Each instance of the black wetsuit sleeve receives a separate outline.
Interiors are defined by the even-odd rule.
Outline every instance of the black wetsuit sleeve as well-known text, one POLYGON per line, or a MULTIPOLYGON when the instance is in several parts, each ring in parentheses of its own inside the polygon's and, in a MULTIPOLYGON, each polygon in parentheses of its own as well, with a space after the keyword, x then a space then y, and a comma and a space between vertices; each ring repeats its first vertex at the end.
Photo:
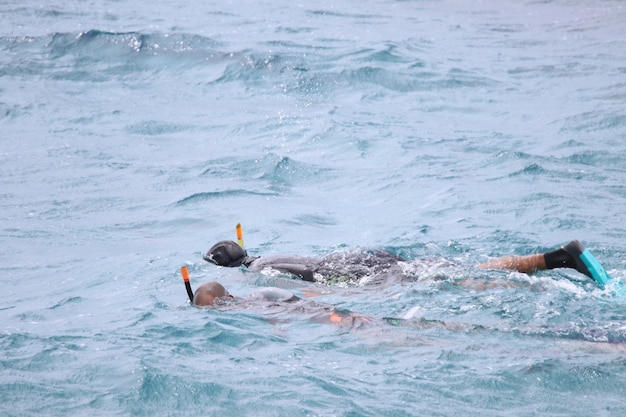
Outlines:
POLYGON ((300 265, 284 263, 280 263, 276 264, 272 264, 271 268, 275 269, 281 272, 292 274, 300 278, 305 281, 311 282, 315 282, 312 270, 304 266, 300 265))

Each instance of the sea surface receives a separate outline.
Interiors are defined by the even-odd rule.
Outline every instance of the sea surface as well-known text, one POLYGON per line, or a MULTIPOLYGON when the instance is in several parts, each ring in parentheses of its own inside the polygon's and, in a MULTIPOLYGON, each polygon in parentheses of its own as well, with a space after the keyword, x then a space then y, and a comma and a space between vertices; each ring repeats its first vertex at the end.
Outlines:
POLYGON ((626 416, 626 297, 616 296, 612 283, 604 289, 572 269, 545 271, 532 275, 475 268, 490 257, 542 253, 578 238, 601 261, 618 284, 626 279, 626 3, 617 0, 397 1, 150 1, 3 0, 0 11, 0 416, 626 416), (292 254, 315 256, 368 249, 385 249, 411 260, 404 265, 414 279, 385 284, 348 286, 304 283, 282 275, 214 267, 201 256, 216 241, 235 238, 235 224, 241 223, 249 255, 292 254), (351 326, 321 323, 310 314, 279 305, 239 304, 240 308, 202 310, 190 305, 180 273, 181 265, 189 268, 192 287, 216 280, 239 298, 274 285, 317 303, 365 315, 370 320, 351 326))

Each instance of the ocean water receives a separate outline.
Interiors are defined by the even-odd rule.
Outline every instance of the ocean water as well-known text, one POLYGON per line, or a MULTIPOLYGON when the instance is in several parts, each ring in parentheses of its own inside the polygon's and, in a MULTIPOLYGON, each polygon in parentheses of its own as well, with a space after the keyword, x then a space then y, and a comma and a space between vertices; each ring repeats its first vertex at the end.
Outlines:
POLYGON ((620 1, 564 0, 542 1, 381 0, 304 2, 272 1, 139 2, 54 0, 45 2, 4 0, 0 7, 0 416, 60 415, 395 416, 623 416, 626 412, 626 301, 571 270, 546 271, 533 275, 477 269, 473 266, 491 257, 551 250, 577 237, 598 257, 616 281, 626 280, 626 20, 626 4, 620 1), (412 260, 405 267, 416 279, 387 285, 344 287, 307 284, 281 276, 215 267, 202 261, 202 253, 218 240, 234 239, 236 223, 241 222, 250 255, 289 253, 312 256, 361 248, 384 248, 412 260), (365 314, 372 321, 355 327, 324 324, 285 306, 249 305, 219 311, 190 307, 178 269, 188 265, 193 286, 216 279, 239 297, 268 286, 282 287, 318 303, 365 314))

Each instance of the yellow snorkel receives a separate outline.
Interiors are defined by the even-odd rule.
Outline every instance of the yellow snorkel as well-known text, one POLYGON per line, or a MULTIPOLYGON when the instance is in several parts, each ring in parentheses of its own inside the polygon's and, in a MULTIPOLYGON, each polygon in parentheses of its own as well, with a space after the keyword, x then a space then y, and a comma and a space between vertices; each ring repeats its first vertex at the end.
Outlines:
POLYGON ((236 226, 236 232, 239 246, 243 249, 244 249, 244 245, 243 236, 242 227, 240 223, 239 222, 236 226))

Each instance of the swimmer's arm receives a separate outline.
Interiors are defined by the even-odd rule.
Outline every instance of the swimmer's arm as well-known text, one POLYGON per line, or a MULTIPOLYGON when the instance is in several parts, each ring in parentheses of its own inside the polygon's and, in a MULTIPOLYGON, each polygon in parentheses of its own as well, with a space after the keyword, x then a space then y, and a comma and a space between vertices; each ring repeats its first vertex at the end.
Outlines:
POLYGON ((300 278, 305 281, 312 282, 316 282, 313 275, 313 271, 301 265, 282 263, 274 264, 270 267, 281 272, 291 274, 296 276, 300 278))

